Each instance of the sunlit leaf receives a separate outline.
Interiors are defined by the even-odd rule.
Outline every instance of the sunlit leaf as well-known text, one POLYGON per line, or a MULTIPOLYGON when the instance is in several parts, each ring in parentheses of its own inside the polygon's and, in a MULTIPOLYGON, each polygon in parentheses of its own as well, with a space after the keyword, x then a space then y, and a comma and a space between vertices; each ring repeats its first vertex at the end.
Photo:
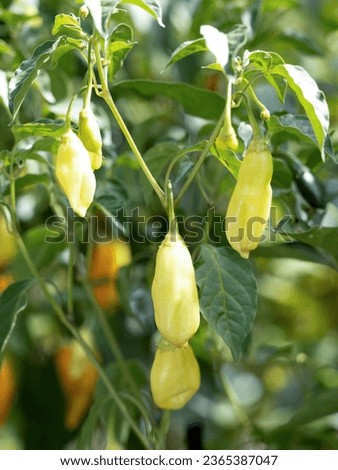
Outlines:
POLYGON ((217 63, 223 67, 227 64, 229 57, 229 48, 227 35, 221 32, 214 27, 209 25, 201 25, 200 32, 205 40, 206 45, 208 49, 215 57, 217 63))

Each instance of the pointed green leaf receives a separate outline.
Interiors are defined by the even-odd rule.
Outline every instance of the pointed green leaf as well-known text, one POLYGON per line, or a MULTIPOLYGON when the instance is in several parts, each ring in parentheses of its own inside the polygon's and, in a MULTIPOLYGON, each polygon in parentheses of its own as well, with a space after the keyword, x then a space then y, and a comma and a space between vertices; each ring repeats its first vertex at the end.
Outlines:
POLYGON ((79 43, 71 41, 70 43, 64 35, 53 41, 47 41, 36 48, 31 58, 22 62, 18 69, 16 70, 14 75, 9 84, 9 108, 13 116, 13 122, 31 86, 37 75, 39 69, 52 58, 55 52, 60 48, 64 53, 78 46, 79 43))
POLYGON ((236 154, 232 151, 230 150, 220 151, 213 145, 210 150, 210 151, 227 169, 234 177, 236 179, 237 179, 239 170, 241 163, 236 157, 236 154))
POLYGON ((102 37, 105 37, 102 26, 102 11, 101 0, 84 0, 84 3, 87 7, 92 17, 93 22, 96 29, 102 37))
POLYGON ((322 159, 325 160, 324 145, 328 130, 329 124, 329 110, 323 92, 318 88, 317 84, 309 74, 301 67, 288 64, 279 64, 271 70, 271 74, 282 76, 287 82, 289 86, 294 92, 298 100, 303 107, 314 131, 315 137, 321 152, 322 159))
POLYGON ((0 358, 4 351, 15 326, 19 313, 26 308, 27 302, 26 294, 28 289, 32 286, 32 280, 22 280, 12 284, 0 295, 0 313, 1 311, 0 320, 0 358))
POLYGON ((162 21, 162 15, 161 8, 159 4, 156 0, 122 0, 118 3, 125 4, 125 3, 135 5, 141 8, 152 16, 156 19, 160 26, 164 27, 164 25, 162 21))
POLYGON ((192 54, 200 52, 204 52, 208 50, 205 39, 203 37, 198 39, 184 42, 179 46, 175 50, 172 54, 166 66, 166 68, 184 58, 192 54))
POLYGON ((210 245, 203 245, 197 264, 196 277, 199 290, 201 312, 214 330, 219 334, 230 349, 235 361, 239 358, 242 349, 242 345, 252 326, 256 313, 257 301, 256 282, 251 263, 241 258, 234 250, 228 247, 217 247, 210 245))

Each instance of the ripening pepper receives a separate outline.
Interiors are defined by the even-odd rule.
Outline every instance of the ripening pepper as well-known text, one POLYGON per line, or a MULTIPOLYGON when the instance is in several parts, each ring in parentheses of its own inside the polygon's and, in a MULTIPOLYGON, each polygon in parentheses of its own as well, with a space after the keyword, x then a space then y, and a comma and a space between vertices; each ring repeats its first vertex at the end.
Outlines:
POLYGON ((192 349, 188 343, 182 348, 178 348, 162 340, 156 352, 150 375, 150 385, 152 394, 154 401, 159 408, 173 410, 183 408, 194 395, 200 387, 200 371, 199 366, 192 349))
POLYGON ((62 137, 60 145, 57 152, 55 163, 55 172, 59 184, 67 196, 72 209, 80 216, 84 217, 88 208, 93 200, 96 187, 96 181, 91 166, 90 158, 88 152, 81 141, 70 128, 62 137))
POLYGON ((5 423, 12 406, 16 388, 13 369, 11 363, 5 358, 0 367, 0 427, 5 423))
POLYGON ((192 258, 188 249, 180 235, 175 235, 175 240, 171 240, 171 234, 168 233, 158 250, 154 277, 152 285, 152 298, 154 306, 155 320, 158 329, 163 337, 172 344, 178 347, 184 346, 189 339, 193 336, 199 327, 200 317, 199 301, 192 258))
POLYGON ((95 170, 100 168, 102 164, 102 140, 99 126, 93 112, 89 106, 85 106, 80 112, 79 117, 79 137, 87 150, 89 154, 91 162, 92 169, 95 170))
POLYGON ((90 405, 97 380, 98 375, 96 369, 87 358, 80 345, 74 339, 67 344, 61 347, 56 351, 55 358, 55 362, 56 370, 62 390, 64 394, 66 404, 65 419, 65 427, 70 430, 76 429, 82 421, 90 405))
POLYGON ((14 235, 9 232, 7 226, 6 221, 4 216, 0 212, 0 268, 3 268, 12 261, 16 253, 16 244, 14 235))
POLYGON ((118 305, 119 299, 116 283, 118 273, 120 268, 129 264, 132 258, 130 246, 128 243, 118 239, 115 239, 105 243, 98 243, 94 245, 91 254, 89 266, 89 278, 93 283, 93 290, 94 296, 98 304, 104 309, 111 309, 118 305))
POLYGON ((244 258, 248 258, 251 251, 257 247, 269 218, 272 196, 271 181, 273 170, 273 163, 271 154, 265 142, 260 139, 254 139, 249 145, 242 162, 239 170, 237 182, 230 200, 226 216, 226 232, 227 238, 231 246, 244 258))

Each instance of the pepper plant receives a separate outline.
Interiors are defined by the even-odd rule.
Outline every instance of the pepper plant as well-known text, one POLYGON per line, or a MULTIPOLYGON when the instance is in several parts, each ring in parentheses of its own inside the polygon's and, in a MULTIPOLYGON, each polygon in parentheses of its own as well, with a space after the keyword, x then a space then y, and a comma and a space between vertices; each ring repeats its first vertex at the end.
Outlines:
MULTIPOLYGON (((137 21, 152 21, 153 37, 166 33, 160 2, 153 0, 86 0, 82 3, 75 1, 60 5, 47 38, 2 74, 9 96, 3 98, 12 134, 0 151, 0 192, 2 241, 2 266, 12 277, 0 296, 0 336, 1 358, 19 353, 18 339, 29 338, 36 310, 47 330, 36 336, 44 356, 51 358, 60 389, 66 396, 65 420, 57 425, 74 434, 77 448, 90 448, 101 429, 101 448, 164 448, 170 427, 170 410, 194 410, 211 388, 225 394, 253 445, 279 442, 278 426, 273 438, 247 413, 223 370, 227 365, 247 363, 254 334, 261 260, 287 257, 315 262, 337 271, 336 222, 322 223, 335 206, 317 173, 337 164, 329 129, 329 109, 324 93, 304 67, 293 63, 291 58, 261 44, 259 19, 270 11, 258 0, 235 22, 215 19, 202 0, 191 25, 191 35, 173 47, 165 62, 156 63, 156 46, 143 45, 137 21), (147 61, 155 61, 160 78, 146 77, 147 61), (30 193, 34 195, 31 205, 38 216, 27 217, 30 193), (148 343, 144 357, 139 356, 141 338, 148 343), (190 83, 193 69, 202 83, 190 83), (189 80, 176 79, 182 69, 189 80), (15 255, 6 258, 15 241, 15 255), (138 62, 133 59, 134 50, 139 50, 138 62)), ((38 13, 18 15, 11 7, 0 10, 0 17, 6 26, 38 21, 38 13)), ((223 3, 221 14, 236 13, 237 2, 223 3)), ((2 41, 0 53, 14 56, 16 51, 2 41)), ((337 411, 335 402, 329 394, 329 414, 337 411)), ((213 14, 219 8, 209 1, 213 14)))

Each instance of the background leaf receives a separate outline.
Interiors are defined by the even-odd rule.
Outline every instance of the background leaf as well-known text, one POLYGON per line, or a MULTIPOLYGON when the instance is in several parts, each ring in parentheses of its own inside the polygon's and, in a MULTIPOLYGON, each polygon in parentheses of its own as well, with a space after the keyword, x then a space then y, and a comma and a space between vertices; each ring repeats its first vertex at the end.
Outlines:
POLYGON ((240 356, 243 343, 251 328, 255 317, 257 304, 256 293, 256 283, 251 264, 243 259, 232 249, 228 247, 218 247, 203 244, 197 265, 196 276, 200 297, 200 306, 202 314, 229 347, 235 360, 240 356))
POLYGON ((166 96, 180 103, 183 107, 186 113, 206 119, 218 119, 224 109, 224 99, 219 95, 210 91, 187 84, 183 83, 166 82, 151 80, 137 80, 127 80, 119 82, 113 87, 114 93, 118 95, 123 94, 127 91, 135 91, 146 97, 154 97, 158 95, 166 96))

